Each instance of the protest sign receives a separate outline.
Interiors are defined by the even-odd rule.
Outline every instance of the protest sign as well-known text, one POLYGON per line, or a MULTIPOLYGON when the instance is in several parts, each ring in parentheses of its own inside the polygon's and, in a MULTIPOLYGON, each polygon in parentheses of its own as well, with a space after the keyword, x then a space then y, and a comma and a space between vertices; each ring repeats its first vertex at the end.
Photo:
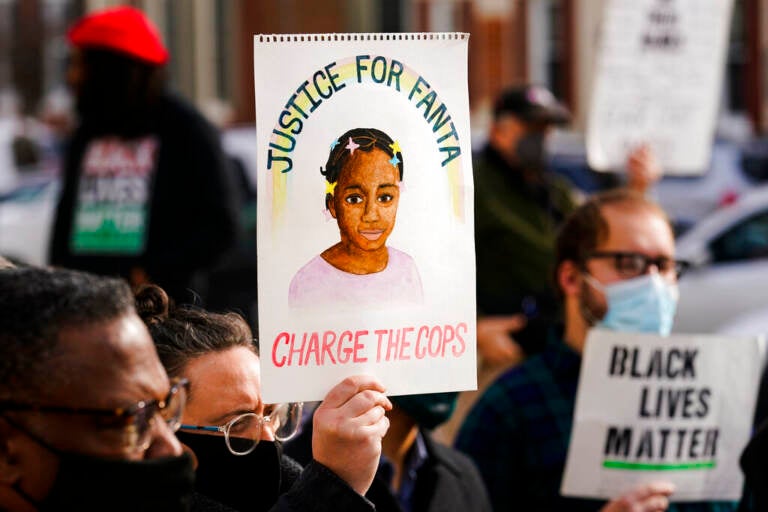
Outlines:
POLYGON ((582 362, 573 428, 562 488, 563 495, 611 499, 641 482, 665 480, 677 485, 672 501, 735 500, 741 496, 743 478, 737 461, 749 438, 765 345, 758 338, 693 335, 674 335, 669 337, 593 330, 588 337, 582 362))
POLYGON ((629 152, 641 144, 648 143, 656 153, 665 174, 702 174, 708 169, 723 76, 732 0, 607 0, 605 7, 587 124, 587 153, 590 166, 597 170, 620 170, 624 168, 629 152))
POLYGON ((259 326, 263 395, 265 403, 319 399, 345 376, 360 373, 378 375, 391 395, 473 389, 476 385, 473 201, 467 79, 467 34, 432 34, 331 34, 255 36, 254 49, 258 166, 258 212, 259 326))

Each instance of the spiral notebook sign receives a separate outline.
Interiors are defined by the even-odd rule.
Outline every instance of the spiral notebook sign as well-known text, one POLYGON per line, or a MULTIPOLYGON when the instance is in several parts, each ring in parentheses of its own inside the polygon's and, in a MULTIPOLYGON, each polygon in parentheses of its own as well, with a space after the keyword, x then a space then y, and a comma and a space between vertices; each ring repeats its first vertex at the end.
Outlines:
POLYGON ((305 122, 326 101, 349 85, 353 87, 358 84, 377 84, 392 88, 399 93, 404 94, 423 117, 435 136, 435 141, 439 151, 443 153, 442 168, 461 155, 458 134, 447 106, 426 79, 396 59, 380 55, 359 55, 339 62, 332 62, 315 71, 312 76, 301 83, 286 102, 273 131, 267 156, 267 169, 286 173, 293 169, 292 155, 305 122))
POLYGON ((475 387, 474 259, 471 157, 467 87, 467 34, 352 34, 256 35, 254 41, 258 166, 258 202, 259 314, 264 393, 276 401, 318 398, 344 375, 362 372, 379 374, 392 393, 408 393, 469 389, 475 387), (453 378, 443 378, 449 369, 453 378))

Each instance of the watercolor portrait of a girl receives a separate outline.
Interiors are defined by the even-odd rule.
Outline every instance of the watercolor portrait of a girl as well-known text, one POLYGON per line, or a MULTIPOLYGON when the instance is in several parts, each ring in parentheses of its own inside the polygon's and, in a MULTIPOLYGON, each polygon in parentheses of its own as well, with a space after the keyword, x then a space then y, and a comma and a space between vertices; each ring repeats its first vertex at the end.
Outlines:
POLYGON ((289 304, 291 308, 352 308, 374 306, 419 304, 423 302, 422 284, 415 262, 409 255, 386 244, 387 240, 394 229, 403 179, 404 162, 399 143, 380 130, 369 128, 356 128, 346 132, 333 142, 325 167, 321 172, 325 179, 325 206, 338 225, 341 240, 313 258, 294 275, 289 288, 289 304))

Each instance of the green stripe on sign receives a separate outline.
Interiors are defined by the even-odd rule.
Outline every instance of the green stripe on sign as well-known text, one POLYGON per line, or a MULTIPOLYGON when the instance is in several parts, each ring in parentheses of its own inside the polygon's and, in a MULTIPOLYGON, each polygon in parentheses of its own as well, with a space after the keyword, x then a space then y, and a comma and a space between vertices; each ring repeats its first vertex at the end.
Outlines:
POLYGON ((609 469, 618 469, 636 471, 680 471, 693 470, 714 469, 716 465, 715 460, 702 462, 688 463, 664 464, 638 463, 610 460, 603 461, 603 467, 609 469))

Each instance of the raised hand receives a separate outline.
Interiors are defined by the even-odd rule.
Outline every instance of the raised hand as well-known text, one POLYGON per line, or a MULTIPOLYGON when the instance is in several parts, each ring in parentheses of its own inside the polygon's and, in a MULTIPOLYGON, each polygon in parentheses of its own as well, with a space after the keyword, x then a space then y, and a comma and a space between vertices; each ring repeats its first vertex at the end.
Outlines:
POLYGON ((392 408, 392 404, 384 394, 384 388, 375 377, 364 375, 359 375, 346 378, 329 392, 314 414, 312 447, 314 459, 331 470, 350 485, 355 491, 362 495, 368 490, 376 473, 381 452, 381 442, 390 424, 384 413, 392 408))

